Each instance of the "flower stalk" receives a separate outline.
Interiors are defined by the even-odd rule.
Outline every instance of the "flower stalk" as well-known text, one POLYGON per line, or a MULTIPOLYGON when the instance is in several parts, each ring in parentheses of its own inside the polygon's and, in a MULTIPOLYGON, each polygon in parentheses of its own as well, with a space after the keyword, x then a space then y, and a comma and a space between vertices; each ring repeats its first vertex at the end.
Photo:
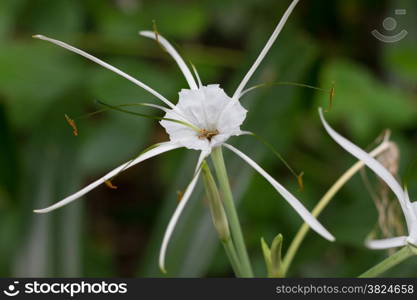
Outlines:
POLYGON ((253 277, 253 273, 243 236, 240 223, 236 209, 227 173, 225 165, 221 146, 213 149, 211 156, 224 201, 224 206, 227 217, 230 227, 232 238, 233 243, 236 249, 237 254, 240 262, 242 266, 242 277, 253 277))
POLYGON ((229 260, 232 266, 232 268, 237 278, 238 277, 245 277, 243 274, 241 265, 235 248, 233 244, 233 242, 231 238, 226 239, 228 240, 222 240, 222 243, 229 260))
POLYGON ((202 167, 202 171, 206 193, 208 200, 212 218, 215 227, 218 233, 219 237, 222 242, 229 240, 231 237, 228 223, 226 215, 218 189, 214 179, 208 166, 206 162, 203 162, 202 167))
MULTIPOLYGON (((318 217, 320 214, 333 198, 338 191, 362 168, 366 165, 363 161, 358 161, 341 176, 331 187, 320 200, 311 212, 314 217, 318 217)), ((300 228, 291 243, 289 247, 283 260, 282 271, 285 276, 299 248, 310 228, 306 222, 300 228)), ((387 134, 382 143, 371 152, 370 151, 370 156, 375 157, 379 155, 389 149, 390 145, 389 138, 387 134)))
POLYGON ((417 255, 417 248, 411 245, 407 245, 402 248, 388 257, 384 260, 359 276, 359 278, 370 278, 375 277, 381 274, 402 262, 407 259, 413 256, 417 255))
POLYGON ((217 186, 209 167, 205 161, 204 161, 202 165, 202 173, 207 197, 210 209, 212 220, 215 228, 218 234, 219 238, 223 245, 232 267, 234 272, 237 277, 242 277, 241 265, 231 238, 229 227, 226 214, 223 205, 217 186))

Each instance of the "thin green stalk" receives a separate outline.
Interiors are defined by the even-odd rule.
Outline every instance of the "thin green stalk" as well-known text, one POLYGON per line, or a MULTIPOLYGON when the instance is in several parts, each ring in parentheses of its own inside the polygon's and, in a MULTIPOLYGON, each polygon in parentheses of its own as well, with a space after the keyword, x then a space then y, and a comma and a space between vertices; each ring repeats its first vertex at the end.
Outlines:
MULTIPOLYGON (((328 204, 338 191, 365 165, 362 161, 358 161, 339 178, 320 200, 311 213, 314 217, 318 217, 322 211, 328 204)), ((308 223, 304 223, 300 228, 290 245, 283 260, 283 265, 282 265, 284 277, 286 275, 295 255, 297 252, 309 229, 308 223)), ((388 149, 390 145, 388 141, 384 141, 383 143, 373 150, 370 154, 373 158, 374 157, 379 155, 388 149)))
POLYGON ((414 246, 407 245, 402 248, 398 251, 391 255, 381 262, 365 272, 358 277, 361 278, 368 278, 375 277, 381 274, 386 271, 402 262, 408 258, 412 256, 417 255, 417 250, 414 246))
POLYGON ((236 277, 242 277, 241 264, 237 255, 236 250, 234 246, 232 241, 227 218, 220 195, 217 185, 209 168, 205 160, 202 164, 202 171, 206 193, 208 200, 211 215, 214 226, 218 234, 219 238, 223 245, 226 253, 228 257, 236 277))
POLYGON ((224 161, 221 147, 216 147, 212 152, 211 157, 216 171, 217 179, 218 179, 223 196, 225 210, 227 215, 229 224, 231 230, 233 245, 234 243, 242 268, 242 277, 253 277, 253 273, 247 252, 246 246, 244 240, 238 216, 235 206, 224 161))
POLYGON ((222 240, 222 243, 224 247, 226 253, 232 266, 232 268, 234 272, 237 277, 244 277, 241 270, 240 263, 239 259, 237 255, 236 250, 230 237, 226 240, 222 240))

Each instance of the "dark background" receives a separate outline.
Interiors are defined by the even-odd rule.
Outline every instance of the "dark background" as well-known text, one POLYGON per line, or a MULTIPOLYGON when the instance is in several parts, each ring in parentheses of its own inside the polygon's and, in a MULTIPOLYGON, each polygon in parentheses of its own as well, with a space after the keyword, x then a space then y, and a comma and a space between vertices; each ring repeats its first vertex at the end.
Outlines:
MULTIPOLYGON (((114 179, 117 191, 101 186, 73 204, 47 215, 34 215, 31 210, 51 204, 133 157, 149 145, 168 138, 157 122, 113 111, 91 116, 85 115, 101 108, 95 100, 115 104, 142 102, 158 103, 151 95, 107 70, 59 47, 31 38, 32 34, 43 34, 62 40, 104 59, 153 87, 168 98, 176 101, 178 91, 187 85, 175 63, 155 42, 137 35, 138 30, 152 29, 152 20, 156 21, 160 33, 173 42, 185 59, 196 66, 204 83, 220 83, 230 96, 265 43, 290 1, 262 0, 207 0, 202 1, 172 0, 1 0, 0 5, 0 276, 134 276, 149 277, 162 276, 156 264, 163 232, 177 203, 177 190, 183 190, 190 179, 197 152, 179 149, 130 169, 114 179), (78 123, 79 136, 74 137, 64 118, 66 113, 78 123)), ((389 128, 400 152, 400 161, 392 153, 388 155, 389 166, 408 182, 412 201, 417 192, 415 156, 417 133, 417 31, 417 3, 411 0, 397 1, 366 0, 310 1, 301 0, 281 35, 249 84, 278 81, 292 81, 309 84, 328 90, 335 86, 334 106, 327 117, 332 126, 363 148, 370 149, 383 130, 389 128), (369 33, 375 29, 388 36, 407 29, 408 37, 390 45, 379 41, 369 33), (392 32, 385 31, 381 22, 390 15, 398 21, 398 27, 392 32), (406 16, 395 16, 394 9, 407 9, 406 16)), ((294 87, 273 86, 257 89, 241 100, 250 111, 243 127, 267 139, 297 171, 304 171, 305 191, 299 191, 295 178, 271 152, 250 137, 234 138, 230 141, 252 157, 311 209, 324 193, 355 160, 328 137, 318 120, 317 107, 328 105, 329 93, 294 87)), ((385 257, 387 252, 364 249, 363 241, 371 232, 377 236, 396 235, 403 230, 403 218, 394 199, 371 173, 367 172, 369 190, 358 174, 340 191, 319 219, 338 239, 331 244, 314 233, 309 233, 288 274, 292 277, 355 277, 385 257), (378 227, 378 215, 373 199, 392 216, 378 227)), ((265 271, 259 240, 262 235, 269 243, 276 234, 283 233, 285 250, 303 221, 268 184, 239 159, 227 153, 225 162, 229 168, 245 236, 257 276, 264 276, 265 271)), ((175 232, 167 257, 168 276, 182 277, 233 276, 225 255, 218 245, 201 191, 199 186, 175 232)), ((417 259, 413 258, 388 272, 386 276, 417 276, 417 259)))

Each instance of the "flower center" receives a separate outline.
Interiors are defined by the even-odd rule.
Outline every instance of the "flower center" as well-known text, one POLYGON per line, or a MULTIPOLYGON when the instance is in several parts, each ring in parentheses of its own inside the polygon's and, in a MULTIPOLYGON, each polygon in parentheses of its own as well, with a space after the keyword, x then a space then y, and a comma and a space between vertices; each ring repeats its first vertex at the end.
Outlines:
POLYGON ((200 150, 209 150, 226 142, 232 136, 240 135, 240 127, 245 119, 247 111, 241 106, 240 102, 227 96, 223 90, 217 85, 203 86, 196 90, 184 89, 180 91, 178 103, 176 105, 176 111, 168 108, 165 118, 170 119, 178 119, 192 125, 192 128, 173 122, 166 120, 162 120, 161 124, 169 135, 170 141, 180 144, 189 149, 200 150))
POLYGON ((200 128, 198 138, 201 139, 207 139, 209 142, 215 136, 219 134, 219 131, 217 129, 213 130, 201 129, 200 128))

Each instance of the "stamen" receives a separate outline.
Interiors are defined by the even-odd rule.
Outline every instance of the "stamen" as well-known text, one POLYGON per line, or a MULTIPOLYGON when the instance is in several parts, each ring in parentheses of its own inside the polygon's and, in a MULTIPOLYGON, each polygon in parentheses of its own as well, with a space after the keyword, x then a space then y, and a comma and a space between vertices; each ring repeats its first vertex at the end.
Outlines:
POLYGON ((210 141, 215 136, 219 134, 219 131, 217 129, 213 130, 201 129, 200 128, 198 138, 201 139, 206 139, 210 141))
POLYGON ((112 180, 108 180, 106 181, 105 182, 106 186, 110 188, 111 189, 115 189, 119 188, 110 181, 112 180))
POLYGON ((334 83, 333 81, 332 86, 330 89, 329 96, 329 105, 327 109, 326 108, 325 112, 329 112, 332 109, 333 105, 333 99, 335 95, 335 92, 334 83))
POLYGON ((271 151, 285 166, 297 180, 297 182, 301 191, 305 190, 304 189, 304 185, 303 180, 304 173, 302 170, 298 175, 295 171, 290 165, 276 149, 268 142, 263 138, 259 136, 252 132, 246 131, 243 133, 254 137, 271 151))
POLYGON ((157 28, 156 21, 154 20, 152 20, 152 29, 155 35, 155 39, 157 43, 164 52, 166 52, 166 50, 161 43, 159 37, 160 35, 157 28))
POLYGON ((329 103, 328 108, 324 111, 326 112, 330 111, 332 109, 335 92, 334 82, 332 82, 332 86, 331 86, 330 90, 325 89, 318 87, 306 84, 294 82, 290 82, 285 81, 281 82, 269 82, 259 84, 246 89, 240 94, 239 98, 240 100, 243 96, 252 91, 259 88, 273 86, 293 86, 312 89, 320 92, 329 93, 329 103))
MULTIPOLYGON (((301 83, 284 81, 282 82, 272 82, 262 83, 251 87, 245 90, 240 94, 240 98, 245 95, 245 94, 254 90, 262 87, 277 86, 283 85, 284 86, 291 86, 302 87, 328 93, 329 91, 325 89, 310 85, 301 83)), ((332 97, 334 96, 334 90, 333 88, 333 93, 332 95, 332 90, 330 90, 330 97, 333 101, 332 97)))
POLYGON ((334 87, 331 87, 330 91, 329 106, 329 111, 331 108, 333 103, 333 99, 335 94, 335 90, 334 87))
POLYGON ((74 136, 78 136, 78 130, 76 125, 73 119, 72 119, 67 115, 66 114, 64 115, 66 120, 69 125, 73 130, 73 134, 74 136))
POLYGON ((304 172, 302 172, 298 175, 297 176, 297 181, 301 191, 304 191, 304 184, 303 180, 304 172))
MULTIPOLYGON (((128 110, 120 108, 123 106, 130 106, 128 105, 120 105, 116 106, 107 104, 101 101, 96 101, 100 104, 106 107, 106 108, 134 115, 151 119, 158 120, 163 120, 172 122, 180 124, 190 128, 195 131, 199 132, 199 129, 195 126, 194 125, 180 120, 168 118, 154 116, 141 113, 128 110)), ((148 104, 143 106, 151 106, 148 104)), ((139 105, 143 105, 144 104, 137 104, 139 105)))
MULTIPOLYGON (((188 120, 175 110, 171 110, 165 107, 158 105, 150 103, 141 102, 137 103, 132 103, 113 105, 111 107, 107 107, 90 113, 85 114, 74 119, 90 118, 89 117, 111 110, 116 107, 120 108, 125 107, 139 106, 150 107, 155 108, 161 110, 166 113, 170 111, 175 114, 179 117, 178 121, 181 121, 189 124, 185 126, 192 125, 192 130, 198 131, 198 128, 192 124, 188 120)), ((99 104, 104 105, 103 103, 99 103, 99 104)), ((153 116, 152 119, 156 119, 153 116)), ((123 110, 122 112, 127 112, 123 110)))
POLYGON ((178 203, 182 200, 183 196, 184 192, 183 194, 183 191, 179 190, 177 192, 177 201, 178 203))

